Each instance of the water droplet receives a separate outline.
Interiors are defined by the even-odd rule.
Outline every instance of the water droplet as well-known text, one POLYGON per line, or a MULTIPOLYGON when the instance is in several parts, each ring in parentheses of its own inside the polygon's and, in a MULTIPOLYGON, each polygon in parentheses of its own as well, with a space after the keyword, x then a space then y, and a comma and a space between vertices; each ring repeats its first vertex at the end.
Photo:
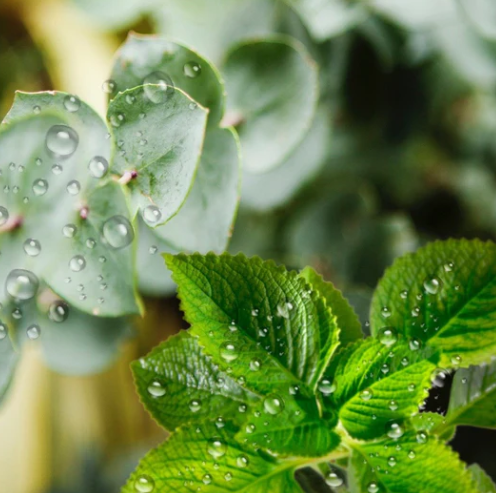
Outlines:
POLYGON ((324 395, 327 396, 335 392, 336 388, 335 384, 329 380, 324 378, 319 382, 318 387, 319 391, 324 395))
POLYGON ((127 94, 125 97, 127 103, 131 105, 132 105, 136 102, 136 98, 135 96, 131 94, 127 94))
POLYGON ((393 400, 392 399, 389 403, 389 409, 392 411, 396 411, 398 408, 399 407, 397 401, 393 400))
POLYGON ((0 226, 4 225, 8 220, 9 218, 9 213, 7 209, 5 207, 1 206, 0 207, 0 226))
POLYGON ((236 347, 233 343, 229 342, 224 342, 220 347, 220 355, 225 361, 229 362, 233 361, 237 359, 239 355, 236 347))
POLYGON ((433 373, 431 377, 431 381, 434 387, 439 388, 444 388, 448 376, 444 369, 436 369, 433 373))
POLYGON ((255 358, 250 361, 250 370, 255 372, 260 370, 262 366, 262 363, 260 359, 256 358, 255 358))
POLYGON ((408 292, 407 290, 403 290, 400 292, 400 296, 402 299, 406 299, 408 296, 408 292))
POLYGON ((86 240, 86 244, 87 248, 91 249, 95 248, 96 244, 96 242, 93 238, 89 238, 86 240))
POLYGON ((379 491, 379 487, 377 483, 373 482, 370 482, 367 488, 367 492, 370 493, 378 493, 379 491))
POLYGON ((191 61, 185 64, 183 68, 184 75, 189 78, 195 78, 201 75, 201 65, 196 62, 191 61))
POLYGON ((286 303, 282 303, 277 306, 277 315, 280 317, 287 319, 289 318, 289 313, 293 306, 291 303, 287 302, 286 303))
POLYGON ((453 366, 458 366, 460 365, 462 361, 462 357, 459 355, 455 355, 451 358, 451 362, 453 366))
POLYGON ((208 473, 203 476, 202 481, 205 485, 207 485, 211 484, 212 480, 212 476, 208 473))
POLYGON ((152 226, 158 224, 162 217, 162 214, 160 210, 157 206, 151 205, 143 209, 143 213, 142 213, 144 221, 149 225, 152 226))
POLYGON ((408 456, 410 459, 414 459, 416 456, 416 455, 415 451, 411 450, 408 452, 408 456))
POLYGON ((154 245, 153 245, 149 247, 149 254, 153 255, 157 253, 158 249, 158 247, 154 245))
POLYGON ((42 179, 38 179, 33 182, 32 189, 35 195, 40 196, 44 195, 47 191, 49 187, 48 183, 46 180, 42 179))
POLYGON ((396 458, 394 456, 390 456, 388 459, 388 464, 391 468, 392 467, 396 466, 397 462, 396 458))
POLYGON ((71 180, 67 185, 66 189, 69 194, 74 196, 78 194, 79 194, 81 187, 80 188, 80 183, 76 180, 71 180))
POLYGON ((121 126, 120 125, 125 121, 125 115, 123 113, 119 113, 110 115, 109 120, 112 126, 116 128, 121 126))
POLYGON ((381 314, 383 318, 388 318, 390 317, 392 313, 389 307, 385 306, 383 308, 382 306, 381 314))
POLYGON ((227 450, 227 446, 220 437, 213 437, 208 441, 207 448, 207 452, 215 459, 222 457, 226 454, 227 450))
POLYGON ((42 162, 43 163, 42 159, 38 158, 35 159, 35 163, 37 166, 41 166, 42 162))
POLYGON ((24 242, 23 247, 24 250, 26 254, 30 256, 35 257, 39 255, 41 251, 41 245, 39 241, 31 238, 29 238, 24 242))
POLYGON ((68 318, 69 314, 69 308, 67 304, 61 300, 56 300, 49 306, 48 316, 50 320, 59 323, 64 322, 68 318))
POLYGON ((0 341, 6 338, 8 334, 8 330, 6 326, 2 323, 0 323, 0 341))
POLYGON ((444 270, 447 272, 451 272, 453 270, 454 266, 454 262, 450 261, 449 261, 444 264, 444 270))
POLYGON ((36 275, 30 271, 22 269, 13 269, 7 277, 5 286, 8 294, 15 299, 25 301, 33 298, 37 293, 39 285, 39 281, 36 275))
POLYGON ((120 215, 116 215, 106 221, 103 226, 103 235, 108 244, 115 249, 119 249, 124 248, 131 244, 134 238, 134 232, 131 224, 128 219, 120 215))
POLYGON ((76 235, 77 231, 77 227, 73 224, 66 224, 62 229, 63 235, 68 238, 72 238, 76 235))
POLYGON ((39 326, 35 324, 29 326, 26 331, 27 337, 32 340, 38 339, 41 334, 41 330, 39 326))
POLYGON ((22 319, 23 315, 22 311, 19 307, 15 307, 12 311, 12 317, 17 320, 18 320, 22 319))
POLYGON ((174 93, 174 85, 171 77, 163 72, 157 71, 148 75, 143 81, 145 94, 149 100, 156 104, 166 102, 174 93), (153 84, 153 86, 146 86, 146 84, 153 84))
POLYGON ((62 174, 63 168, 62 166, 58 164, 54 164, 51 169, 53 174, 58 175, 62 174))
POLYGON ((76 131, 70 127, 65 125, 54 125, 49 130, 46 137, 46 146, 49 152, 53 155, 60 158, 67 158, 74 154, 79 144, 79 137, 76 131))
POLYGON ((441 281, 438 279, 434 277, 435 278, 429 278, 424 281, 423 285, 426 292, 432 295, 434 295, 438 293, 441 288, 441 281))
POLYGON ((195 413, 201 410, 202 404, 200 400, 198 399, 194 399, 189 402, 189 408, 191 411, 191 412, 195 413))
POLYGON ((40 114, 41 111, 41 107, 37 105, 36 104, 33 108, 33 112, 36 114, 40 114))
POLYGON ((243 468, 247 467, 249 464, 249 460, 247 456, 245 455, 239 455, 236 460, 237 464, 238 467, 243 468))
POLYGON ((397 342, 398 338, 397 334, 394 328, 392 327, 383 327, 379 332, 379 341, 384 345, 388 347, 392 346, 393 345, 397 342))
POLYGON ((360 398, 364 401, 369 401, 372 397, 373 394, 371 390, 369 389, 364 389, 360 394, 360 398))
POLYGON ((95 156, 89 161, 88 168, 91 176, 95 178, 102 178, 107 173, 109 165, 107 160, 101 156, 95 156))
POLYGON ((158 398, 164 396, 166 393, 166 389, 161 383, 157 381, 153 381, 148 387, 147 389, 149 394, 154 397, 158 398))
POLYGON ((75 272, 79 272, 86 268, 86 262, 85 258, 81 255, 77 255, 73 257, 72 257, 69 263, 69 266, 71 270, 75 272))
POLYGON ((421 345, 421 344, 420 340, 414 338, 409 341, 409 346, 411 351, 416 351, 420 349, 421 345))
POLYGON ((231 473, 230 472, 226 472, 224 476, 224 479, 227 481, 231 481, 233 477, 231 473))
POLYGON ((134 484, 135 488, 136 491, 140 493, 150 493, 154 490, 155 486, 155 482, 154 481, 150 476, 146 475, 140 475, 136 480, 134 484))
POLYGON ((107 94, 112 94, 117 90, 117 86, 116 82, 110 79, 105 81, 104 82, 102 85, 102 90, 107 94))
POLYGON ((428 436, 426 432, 424 431, 419 431, 416 435, 416 439, 418 443, 423 444, 425 444, 428 440, 428 436))
POLYGON ((328 485, 332 487, 338 487, 342 485, 343 485, 344 481, 343 480, 339 475, 334 472, 330 472, 325 476, 325 480, 328 485))
POLYGON ((402 428, 399 423, 395 422, 391 422, 386 425, 386 431, 387 435, 391 438, 396 439, 400 438, 404 433, 402 428))
POLYGON ((64 98, 64 100, 63 104, 66 110, 70 112, 77 112, 80 108, 81 104, 80 99, 73 95, 69 95, 64 98))
POLYGON ((264 404, 264 408, 266 412, 272 415, 277 415, 281 413, 284 409, 284 402, 282 398, 276 394, 270 394, 265 398, 263 402, 264 404))

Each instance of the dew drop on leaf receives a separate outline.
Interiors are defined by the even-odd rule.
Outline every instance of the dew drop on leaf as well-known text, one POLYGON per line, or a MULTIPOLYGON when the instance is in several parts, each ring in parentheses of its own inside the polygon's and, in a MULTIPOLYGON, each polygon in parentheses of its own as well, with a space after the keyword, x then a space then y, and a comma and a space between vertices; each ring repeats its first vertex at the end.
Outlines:
POLYGON ((166 393, 166 389, 161 383, 157 381, 153 381, 148 387, 147 389, 149 394, 154 397, 158 398, 164 396, 166 393))
POLYGON ((144 221, 149 225, 152 226, 158 224, 162 217, 162 214, 160 210, 157 206, 151 205, 143 209, 143 213, 142 213, 144 221))
POLYGON ((81 188, 80 183, 76 180, 71 180, 67 185, 66 189, 69 194, 74 196, 78 194, 79 194, 81 188))
POLYGON ((145 95, 150 101, 157 104, 165 102, 168 99, 174 94, 174 84, 171 77, 163 72, 158 71, 150 73, 143 81, 145 95), (147 84, 153 84, 153 86, 147 86, 147 84))
POLYGON ((409 346, 411 351, 416 351, 420 349, 421 345, 421 344, 420 340, 414 338, 409 341, 409 346))
POLYGON ((245 455, 239 455, 236 460, 237 466, 241 468, 244 468, 248 466, 249 464, 249 460, 247 456, 245 455))
POLYGON ((399 423, 395 422, 391 422, 386 425, 386 433, 388 437, 395 439, 397 439, 403 436, 403 430, 399 423))
POLYGON ((220 437, 213 437, 208 442, 207 447, 207 451, 215 460, 225 455, 227 451, 227 446, 220 437))
POLYGON ((104 157, 100 156, 95 156, 89 161, 88 168, 91 176, 95 178, 102 178, 107 172, 109 166, 108 162, 104 157))
POLYGON ((371 390, 369 389, 364 389, 360 394, 360 398, 364 401, 369 401, 372 397, 373 394, 371 390))
POLYGON ((202 482, 206 485, 207 485, 211 484, 212 480, 212 476, 211 475, 207 473, 202 478, 202 482))
POLYGON ((117 86, 116 82, 110 79, 105 81, 104 82, 102 85, 102 90, 107 94, 112 94, 116 91, 117 87, 117 86))
POLYGON ((35 324, 34 324, 30 326, 29 326, 26 331, 27 337, 32 340, 34 340, 38 339, 41 334, 41 331, 39 326, 35 324))
POLYGON ((185 64, 183 68, 184 75, 189 78, 195 78, 201 75, 201 65, 196 62, 191 61, 185 64))
POLYGON ((332 487, 338 487, 342 485, 343 485, 344 481, 343 480, 337 473, 333 472, 329 472, 325 477, 325 480, 328 485, 332 487))
POLYGON ((140 475, 136 480, 134 484, 135 488, 135 490, 139 493, 150 493, 154 490, 155 486, 154 480, 149 476, 147 475, 140 475))
POLYGON ((230 472, 226 472, 224 476, 224 479, 227 481, 231 481, 233 477, 231 473, 230 472))
POLYGON ((63 104, 66 110, 70 112, 77 112, 80 108, 81 104, 80 99, 73 95, 69 95, 64 98, 63 104))
POLYGON ((66 224, 62 229, 63 235, 68 238, 72 238, 76 235, 77 231, 77 227, 73 224, 66 224))
POLYGON ((32 257, 34 257, 38 256, 41 252, 41 245, 39 241, 35 239, 29 238, 24 242, 23 247, 24 250, 26 254, 32 257))
POLYGON ((327 396, 333 393, 336 389, 336 385, 332 382, 329 380, 324 378, 319 382, 318 387, 319 391, 324 395, 327 396))
POLYGON ((416 455, 415 451, 412 450, 408 452, 408 456, 410 459, 414 459, 416 456, 416 455))
POLYGON ((69 307, 64 301, 60 300, 56 300, 49 306, 48 316, 50 320, 59 323, 64 322, 68 318, 69 314, 69 307))
POLYGON ((194 413, 198 412, 201 410, 202 404, 200 400, 198 399, 194 399, 189 402, 189 409, 194 413))
POLYGON ((125 115, 122 113, 119 113, 111 115, 109 119, 112 126, 116 128, 120 127, 120 126, 125 120, 125 115))
POLYGON ((103 226, 103 235, 108 244, 115 249, 125 248, 131 244, 134 238, 134 232, 131 224, 128 219, 120 215, 116 215, 106 221, 103 226))
POLYGON ((423 444, 424 444, 427 442, 428 438, 428 436, 426 432, 424 431, 419 431, 416 435, 416 439, 418 443, 423 444))
POLYGON ((384 345, 388 347, 392 346, 396 343, 398 338, 395 329, 392 327, 383 327, 379 332, 379 341, 384 345))
POLYGON ((398 409, 398 405, 397 401, 393 400, 391 400, 388 405, 390 410, 392 411, 396 411, 398 409))
POLYGON ((8 333, 8 330, 6 326, 2 323, 0 323, 0 341, 6 338, 8 333))
POLYGON ((370 482, 367 488, 367 492, 370 493, 375 493, 379 492, 379 486, 374 482, 370 482))
POLYGON ((70 127, 65 125, 54 125, 49 130, 46 137, 46 146, 49 152, 54 156, 61 158, 67 158, 74 154, 79 144, 79 137, 76 131, 70 127))
POLYGON ((85 258, 81 255, 76 255, 70 260, 69 265, 70 269, 75 272, 79 272, 86 268, 86 262, 85 258))
POLYGON ((30 271, 22 269, 13 269, 7 277, 5 286, 8 294, 15 299, 25 301, 33 298, 37 293, 39 285, 39 281, 36 275, 30 271))
POLYGON ((62 166, 58 164, 54 164, 51 169, 53 174, 58 175, 62 174, 63 168, 62 166))
POLYGON ((4 225, 8 220, 9 218, 9 213, 7 209, 5 207, 1 206, 0 207, 0 226, 4 225))
POLYGON ((261 360, 257 358, 253 358, 250 362, 250 370, 255 372, 260 370, 262 366, 262 364, 261 360))
POLYGON ((233 361, 237 359, 239 355, 236 347, 233 343, 229 342, 224 342, 220 347, 220 352, 219 350, 220 355, 225 361, 229 362, 233 361))
POLYGON ((429 278, 425 280, 423 284, 425 291, 429 294, 434 295, 438 293, 441 288, 441 281, 434 277, 433 278, 429 278))
POLYGON ((11 313, 13 318, 17 320, 18 320, 22 319, 23 315, 22 311, 19 307, 15 307, 12 311, 11 313))
POLYGON ((279 395, 275 394, 270 394, 265 398, 263 402, 265 411, 272 415, 277 415, 281 413, 284 409, 284 400, 279 395))
POLYGON ((48 190, 49 186, 47 181, 43 179, 37 179, 33 182, 32 189, 35 195, 40 196, 44 195, 48 190))
POLYGON ((396 466, 397 462, 396 458, 394 456, 390 456, 388 459, 388 464, 391 468, 392 467, 396 466))

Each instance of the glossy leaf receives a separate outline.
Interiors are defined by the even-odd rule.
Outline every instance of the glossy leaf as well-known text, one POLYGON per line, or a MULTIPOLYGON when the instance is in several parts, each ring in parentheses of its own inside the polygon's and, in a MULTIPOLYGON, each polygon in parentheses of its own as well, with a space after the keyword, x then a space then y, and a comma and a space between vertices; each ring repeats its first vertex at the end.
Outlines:
POLYGON ((492 480, 485 472, 481 467, 476 464, 473 464, 467 468, 471 473, 477 485, 479 493, 496 493, 496 486, 492 480))
POLYGON ((1 404, 9 388, 18 360, 18 355, 14 349, 12 341, 7 333, 7 329, 1 329, 0 352, 0 404, 1 404))
POLYGON ((289 493, 303 493, 294 478, 294 469, 298 466, 298 461, 280 461, 265 454, 257 452, 234 441, 232 426, 228 424, 223 428, 217 428, 213 423, 204 423, 203 425, 183 428, 171 436, 169 440, 152 451, 144 458, 122 491, 124 493, 135 493, 140 484, 153 484, 152 490, 163 491, 171 490, 178 493, 195 491, 199 488, 212 490, 221 493, 235 492, 252 493, 278 492, 283 491, 289 493))
POLYGON ((173 279, 178 285, 178 290, 186 320, 192 325, 191 333, 199 338, 206 351, 221 369, 231 368, 231 374, 235 377, 244 377, 246 388, 265 395, 269 394, 275 385, 298 385, 303 394, 310 396, 338 343, 338 328, 325 303, 295 272, 289 272, 271 262, 264 262, 258 258, 249 259, 242 255, 232 256, 225 254, 218 256, 210 254, 205 256, 195 255, 166 255, 167 264, 173 273, 173 279), (255 365, 260 371, 249 371, 255 365))
POLYGON ((244 389, 241 384, 225 373, 219 370, 210 357, 204 354, 197 340, 186 332, 182 332, 155 348, 145 357, 133 363, 132 367, 134 376, 141 399, 150 413, 166 429, 173 430, 182 425, 199 423, 207 419, 218 419, 218 426, 222 427, 228 420, 242 423, 249 408, 259 400, 258 396, 244 389))
POLYGON ((170 84, 182 90, 205 108, 209 108, 209 124, 218 124, 224 111, 224 91, 223 84, 215 67, 199 54, 184 46, 161 37, 139 35, 131 33, 126 41, 118 52, 110 78, 115 82, 118 91, 123 91, 147 84, 170 84))
POLYGON ((316 65, 302 46, 288 38, 282 37, 276 37, 263 41, 259 40, 249 41, 235 46, 229 53, 223 68, 228 97, 227 102, 227 112, 223 120, 225 125, 233 125, 237 127, 242 147, 244 168, 249 172, 260 173, 270 171, 283 163, 303 139, 311 124, 318 96, 316 65))
POLYGON ((371 310, 371 330, 376 335, 386 326, 392 327, 406 341, 418 340, 418 344, 440 353, 440 367, 464 367, 490 360, 496 350, 496 296, 495 268, 496 264, 496 247, 493 243, 476 240, 451 240, 444 242, 435 242, 399 259, 386 272, 375 293, 371 310))
POLYGON ((208 112, 179 89, 166 85, 146 85, 125 91, 114 98, 109 105, 107 117, 113 128, 113 135, 120 149, 113 163, 112 172, 122 174, 136 172, 137 176, 128 183, 133 212, 142 211, 151 206, 159 208, 160 214, 159 224, 166 222, 177 213, 189 193, 196 172, 202 149, 208 112))

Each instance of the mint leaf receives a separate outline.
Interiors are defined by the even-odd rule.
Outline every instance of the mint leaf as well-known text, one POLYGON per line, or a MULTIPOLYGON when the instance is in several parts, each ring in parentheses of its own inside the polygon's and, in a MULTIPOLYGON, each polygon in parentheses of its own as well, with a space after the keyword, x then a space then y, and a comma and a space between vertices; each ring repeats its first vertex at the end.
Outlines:
POLYGON ((225 421, 229 420, 242 423, 249 408, 259 400, 258 396, 244 389, 240 383, 233 379, 230 375, 220 371, 211 358, 204 354, 196 338, 190 336, 188 332, 181 332, 155 348, 151 353, 132 364, 132 368, 137 387, 142 401, 155 419, 168 430, 173 430, 182 425, 202 422, 206 419, 218 418, 218 425, 222 426, 225 421))
POLYGON ((178 493, 202 490, 209 490, 221 493, 235 492, 244 493, 259 493, 272 492, 303 493, 294 476, 294 471, 299 464, 297 460, 280 461, 266 454, 262 454, 240 444, 232 439, 234 428, 228 422, 222 429, 208 422, 201 425, 182 428, 171 436, 169 440, 152 451, 144 458, 123 489, 122 493, 136 493, 142 485, 150 487, 149 491, 173 491, 178 493))
POLYGON ((488 361, 494 355, 496 348, 496 247, 493 243, 476 240, 451 240, 444 242, 435 242, 399 259, 387 270, 374 295, 371 310, 371 332, 376 335, 389 327, 403 340, 439 353, 441 367, 463 367, 488 361))
POLYGON ((215 67, 204 58, 192 50, 182 45, 157 36, 145 36, 131 33, 118 52, 112 72, 111 79, 116 83, 118 92, 147 84, 170 84, 180 89, 204 107, 209 109, 209 124, 218 124, 224 111, 224 91, 223 84, 215 67))
POLYGON ((496 486, 492 480, 479 465, 473 464, 467 468, 471 473, 477 485, 479 493, 496 493, 496 486))
POLYGON ((350 463, 350 478, 351 490, 362 493, 374 492, 389 493, 417 493, 421 491, 425 493, 474 493, 478 491, 470 473, 452 450, 434 438, 425 434, 421 436, 414 432, 408 432, 396 440, 386 439, 370 442, 357 443, 353 444, 353 453, 350 463))
POLYGON ((326 301, 327 305, 332 309, 332 313, 337 317, 337 324, 340 328, 339 338, 342 346, 363 338, 361 323, 357 315, 352 307, 339 290, 334 287, 332 283, 326 281, 310 267, 306 267, 300 274, 326 301))
POLYGON ((418 412, 419 405, 427 395, 426 391, 430 386, 430 379, 435 365, 409 349, 407 346, 399 344, 389 347, 372 338, 354 343, 340 351, 331 362, 320 385, 323 403, 326 409, 337 410, 342 424, 353 437, 365 440, 373 439, 385 435, 391 422, 395 420, 400 422, 418 412))
POLYGON ((191 324, 191 333, 199 338, 207 353, 224 370, 229 368, 233 376, 244 379, 246 388, 267 396, 275 387, 298 385, 303 395, 311 395, 338 343, 338 330, 335 319, 320 296, 314 292, 296 272, 289 272, 271 262, 264 262, 258 258, 249 259, 242 255, 180 255, 174 256, 166 255, 167 265, 172 270, 186 320, 191 324))
POLYGON ((257 40, 245 42, 234 47, 228 55, 223 69, 228 97, 227 102, 227 111, 223 121, 226 126, 235 126, 239 134, 242 147, 244 169, 253 173, 263 173, 280 166, 299 144, 309 129, 313 118, 318 95, 316 67, 303 46, 286 37, 274 37, 263 41, 257 40), (292 83, 286 84, 289 79, 292 83))
POLYGON ((474 426, 488 428, 496 428, 496 418, 495 414, 496 406, 496 362, 466 369, 460 369, 455 375, 451 389, 449 408, 446 417, 446 426, 455 426, 459 425, 474 426))
POLYGON ((139 210, 145 215, 148 207, 157 207, 159 211, 159 219, 153 218, 154 225, 163 224, 176 214, 189 193, 197 168, 202 149, 207 117, 207 111, 179 89, 166 85, 147 85, 134 88, 119 94, 110 103, 107 116, 113 129, 113 134, 118 147, 113 164, 112 171, 120 174, 137 172, 136 179, 127 180, 134 214, 139 210))

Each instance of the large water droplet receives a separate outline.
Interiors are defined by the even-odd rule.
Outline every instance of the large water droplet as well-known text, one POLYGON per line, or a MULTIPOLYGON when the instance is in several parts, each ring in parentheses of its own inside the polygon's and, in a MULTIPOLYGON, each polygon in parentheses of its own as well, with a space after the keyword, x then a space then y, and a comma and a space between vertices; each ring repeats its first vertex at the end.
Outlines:
POLYGON ((428 434, 424 431, 419 431, 416 435, 417 442, 421 444, 425 444, 428 440, 428 434))
POLYGON ((43 179, 37 179, 33 182, 32 189, 35 195, 40 196, 44 195, 48 190, 49 186, 47 181, 43 179))
POLYGON ((360 398, 364 401, 369 401, 372 397, 373 396, 373 392, 369 389, 364 389, 360 394, 360 398))
POLYGON ((426 292, 432 295, 434 295, 438 293, 441 288, 441 281, 434 277, 433 278, 429 278, 425 280, 423 285, 426 292))
POLYGON ((66 303, 61 300, 56 300, 51 304, 49 308, 48 315, 49 319, 55 322, 60 323, 64 322, 68 318, 69 314, 69 307, 66 303))
POLYGON ((41 251, 41 245, 39 241, 35 239, 29 238, 24 242, 23 247, 24 250, 26 254, 32 257, 35 257, 39 255, 41 251))
POLYGON ((174 93, 174 85, 170 76, 163 72, 157 71, 148 75, 143 81, 145 94, 149 100, 156 104, 166 102, 174 93), (146 84, 152 84, 155 86, 146 86, 146 84))
POLYGON ((128 219, 120 215, 116 215, 106 221, 103 226, 103 235, 108 244, 115 249, 120 249, 126 247, 131 244, 134 238, 134 232, 131 224, 128 219))
POLYGON ((247 456, 245 455, 239 455, 236 460, 237 466, 241 468, 244 468, 248 466, 249 464, 249 460, 247 456))
POLYGON ((158 224, 162 217, 162 214, 160 210, 157 206, 150 205, 143 209, 143 218, 144 220, 147 224, 152 226, 158 224))
POLYGON ((80 109, 81 105, 80 99, 73 95, 69 95, 64 98, 64 102, 63 103, 66 110, 70 112, 76 112, 80 109))
POLYGON ((198 399, 192 399, 189 403, 189 407, 191 411, 191 412, 195 413, 200 411, 202 406, 202 404, 200 400, 198 399))
POLYGON ((154 397, 158 398, 164 396, 167 392, 165 387, 159 382, 158 381, 154 381, 152 382, 151 382, 147 389, 149 394, 154 397))
POLYGON ((70 269, 75 272, 79 272, 86 268, 86 262, 85 258, 81 255, 76 255, 70 260, 69 265, 70 269))
POLYGON ((51 154, 59 158, 69 158, 76 150, 79 143, 79 137, 76 131, 70 127, 65 125, 56 125, 51 127, 46 136, 46 147, 51 154))
POLYGON ((9 213, 7 209, 5 207, 1 206, 0 207, 0 226, 4 225, 8 220, 9 218, 9 213))
POLYGON ((237 359, 239 355, 238 351, 236 347, 233 343, 229 342, 224 342, 220 347, 220 352, 219 350, 220 355, 225 361, 229 362, 233 361, 237 359))
POLYGON ((373 482, 370 482, 367 488, 367 492, 370 493, 378 493, 379 491, 379 487, 377 483, 373 482))
POLYGON ((212 476, 211 475, 207 473, 202 478, 202 482, 206 485, 207 485, 211 484, 212 480, 212 476))
POLYGON ((326 475, 325 480, 328 485, 332 487, 338 487, 342 485, 343 485, 344 481, 339 475, 334 472, 330 472, 326 475))
POLYGON ((318 387, 319 391, 324 395, 327 396, 331 394, 336 391, 336 386, 331 380, 324 378, 319 382, 318 387))
POLYGON ((202 72, 201 66, 199 63, 191 61, 191 62, 186 63, 183 68, 184 75, 189 78, 195 78, 201 75, 201 70, 202 72))
POLYGON ((150 493, 154 490, 155 486, 155 482, 154 481, 150 476, 146 475, 140 475, 136 480, 134 484, 135 488, 136 491, 140 493, 150 493))
POLYGON ((95 156, 89 161, 88 168, 90 173, 92 177, 97 178, 101 178, 107 173, 108 167, 108 161, 104 157, 100 156, 95 156))
POLYGON ((15 299, 24 301, 32 298, 36 295, 39 285, 39 281, 36 275, 30 271, 22 269, 13 269, 7 277, 5 286, 8 294, 15 299))
POLYGON ((208 442, 207 447, 207 451, 215 460, 225 455, 227 451, 227 446, 220 437, 213 437, 208 442))
POLYGON ((395 439, 397 439, 403 436, 404 432, 400 424, 396 422, 391 422, 386 425, 386 432, 388 437, 395 439))
POLYGON ((250 370, 255 372, 260 370, 262 366, 262 364, 261 360, 257 358, 253 358, 250 362, 250 370))
POLYGON ((269 394, 264 400, 264 408, 266 412, 272 415, 277 415, 281 413, 284 409, 284 401, 281 397, 276 394, 269 394))
POLYGON ((38 339, 41 334, 41 330, 39 326, 35 324, 34 324, 30 326, 29 326, 26 331, 27 337, 32 340, 34 340, 38 339))
POLYGON ((73 224, 66 224, 62 229, 63 235, 68 238, 72 238, 76 235, 77 231, 77 227, 73 224))
POLYGON ((69 194, 74 196, 78 194, 79 194, 81 188, 80 183, 76 180, 71 180, 67 185, 66 189, 69 194))
POLYGON ((388 347, 392 346, 396 343, 398 338, 395 329, 392 327, 383 327, 379 332, 379 341, 384 345, 388 347))

